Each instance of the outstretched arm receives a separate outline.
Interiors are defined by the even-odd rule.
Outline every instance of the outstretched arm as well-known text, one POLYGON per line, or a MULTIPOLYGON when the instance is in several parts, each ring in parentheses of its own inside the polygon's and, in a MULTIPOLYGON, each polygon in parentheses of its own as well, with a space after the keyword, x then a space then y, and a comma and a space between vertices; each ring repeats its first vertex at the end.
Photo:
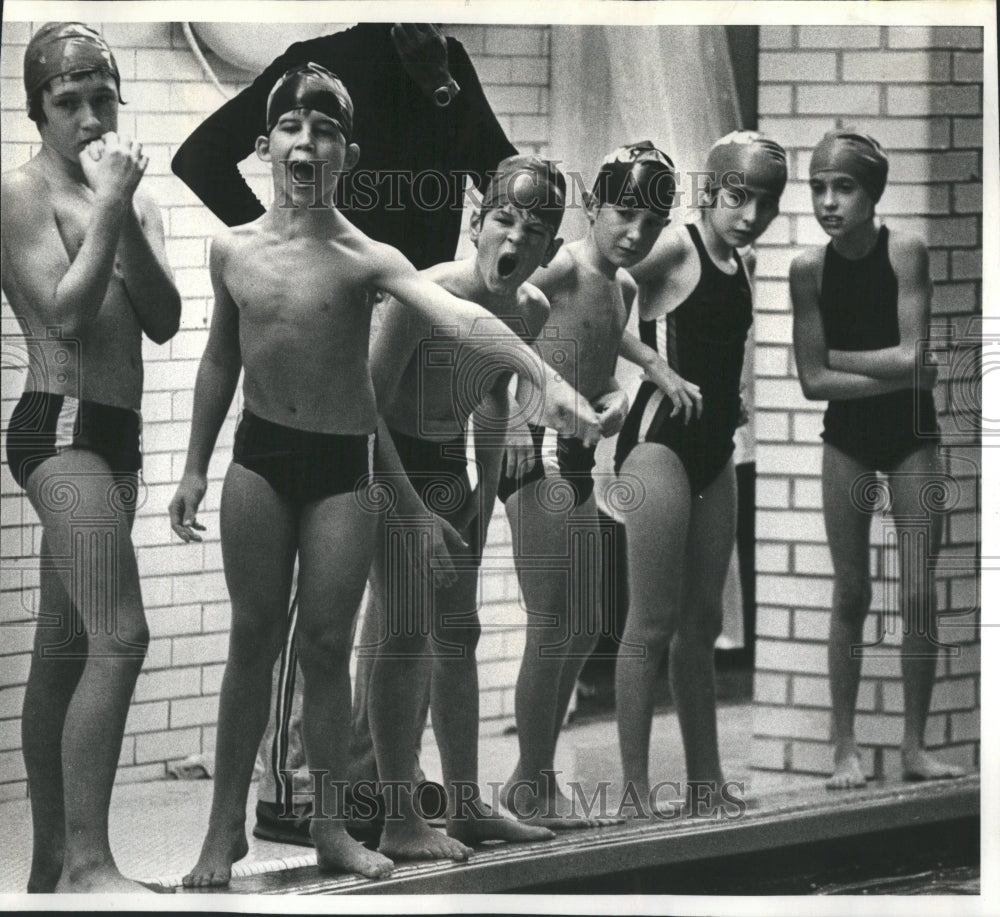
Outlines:
POLYGON ((239 318, 238 309, 225 284, 223 277, 226 254, 224 242, 217 238, 213 242, 210 257, 210 272, 215 295, 215 304, 208 342, 200 363, 195 383, 192 425, 183 477, 169 507, 172 529, 186 542, 201 540, 196 532, 204 528, 196 522, 196 511, 206 491, 208 466, 219 431, 226 417, 235 392, 242 366, 239 342, 239 318))
POLYGON ((585 400, 559 377, 502 321, 481 307, 455 297, 436 284, 419 275, 410 263, 396 250, 382 245, 382 252, 373 271, 372 284, 419 311, 431 325, 455 328, 459 337, 491 355, 496 362, 496 373, 479 374, 476 381, 483 386, 480 393, 471 393, 477 403, 495 382, 499 373, 512 371, 525 374, 544 393, 543 422, 556 429, 592 443, 599 438, 599 425, 596 415, 585 400))
MULTIPOLYGON (((912 378, 878 379, 868 375, 837 370, 828 366, 826 341, 819 308, 818 279, 819 263, 814 253, 810 252, 795 259, 790 269, 790 285, 793 307, 793 336, 796 361, 801 387, 806 398, 812 400, 826 400, 865 397, 903 389, 912 385, 912 378)), ((921 367, 922 387, 932 387, 936 370, 932 367, 921 367)))
POLYGON ((656 351, 645 344, 630 332, 626 331, 623 336, 619 353, 621 357, 641 367, 644 371, 644 379, 652 382, 666 394, 673 406, 670 417, 675 416, 683 411, 686 423, 694 416, 700 418, 702 411, 702 399, 700 387, 682 378, 670 366, 656 351))

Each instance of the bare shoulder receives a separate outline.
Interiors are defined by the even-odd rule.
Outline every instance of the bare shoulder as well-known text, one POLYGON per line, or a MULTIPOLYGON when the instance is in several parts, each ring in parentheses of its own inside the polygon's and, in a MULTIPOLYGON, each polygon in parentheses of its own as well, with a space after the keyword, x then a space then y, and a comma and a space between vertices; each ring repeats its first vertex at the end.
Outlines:
POLYGON ((899 273, 903 272, 907 273, 916 272, 920 274, 926 273, 929 259, 926 244, 922 238, 912 233, 893 230, 888 233, 888 253, 891 266, 899 273))
POLYGON ((548 297, 574 283, 579 271, 579 264, 575 254, 576 243, 571 243, 562 247, 547 267, 541 267, 533 273, 530 279, 530 283, 538 288, 548 297))
POLYGON ((814 277, 818 279, 821 273, 826 248, 819 246, 811 246, 796 255, 790 266, 790 278, 800 280, 814 277))
POLYGON ((616 282, 627 304, 633 302, 638 290, 638 283, 625 268, 619 268, 616 275, 616 282))
POLYGON ((547 321, 551 310, 550 302, 544 292, 531 282, 524 282, 518 290, 518 310, 524 318, 533 334, 537 334, 547 321))
POLYGON ((0 205, 3 209, 0 213, 5 228, 17 226, 36 221, 40 212, 51 209, 49 185, 42 174, 29 163, 24 166, 4 173, 0 177, 0 205))

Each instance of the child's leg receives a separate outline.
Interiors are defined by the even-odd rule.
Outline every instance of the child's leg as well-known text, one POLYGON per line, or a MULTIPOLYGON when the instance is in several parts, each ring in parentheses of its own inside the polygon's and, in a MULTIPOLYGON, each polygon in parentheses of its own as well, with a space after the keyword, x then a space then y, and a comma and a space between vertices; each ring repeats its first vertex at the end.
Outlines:
POLYGON ((32 863, 27 888, 28 893, 54 893, 62 871, 65 842, 65 820, 61 745, 66 713, 84 668, 87 649, 87 641, 66 590, 55 568, 47 536, 42 532, 39 602, 33 655, 25 692, 22 716, 22 745, 28 781, 33 831, 32 863))
POLYGON ((412 805, 413 755, 422 700, 426 695, 430 674, 428 638, 434 593, 418 574, 400 539, 409 534, 394 530, 392 519, 378 530, 373 566, 373 600, 367 613, 378 616, 379 625, 365 623, 366 645, 377 647, 369 682, 368 716, 378 764, 379 779, 386 785, 398 787, 399 816, 387 818, 378 850, 393 859, 467 859, 468 848, 429 826, 412 805))
POLYGON ((923 748, 923 739, 935 679, 938 651, 935 568, 942 541, 943 514, 927 512, 922 492, 933 478, 941 475, 941 466, 934 446, 926 446, 903 461, 889 479, 893 497, 892 510, 898 526, 905 525, 910 531, 897 531, 900 568, 900 599, 903 622, 902 663, 904 698, 904 733, 902 745, 903 778, 916 780, 963 776, 962 769, 937 760, 923 748), (921 520, 916 525, 908 520, 921 520))
POLYGON ((862 658, 851 651, 862 643, 864 621, 870 608, 871 594, 869 551, 871 512, 851 499, 854 481, 867 471, 865 467, 830 445, 825 445, 823 451, 822 481, 824 517, 834 570, 834 589, 828 653, 832 707, 832 737, 835 744, 834 772, 826 785, 833 789, 863 786, 865 782, 854 732, 854 721, 862 658))
POLYGON ((303 710, 303 735, 307 761, 317 786, 323 784, 322 802, 327 818, 317 802, 311 828, 319 866, 322 871, 355 873, 378 879, 391 873, 392 862, 377 852, 368 850, 346 833, 343 786, 348 770, 350 747, 351 699, 349 664, 354 617, 363 594, 374 551, 378 517, 352 493, 341 493, 307 505, 302 514, 299 529, 299 619, 297 645, 304 681, 303 710))
POLYGON ((541 502, 538 492, 544 481, 525 485, 508 499, 506 509, 515 538, 514 557, 526 610, 525 646, 515 692, 515 710, 520 757, 503 793, 508 810, 527 822, 557 829, 591 826, 593 821, 573 813, 571 805, 558 786, 554 769, 555 750, 562 722, 580 670, 598 637, 599 567, 594 565, 594 551, 600 551, 596 507, 592 495, 571 518, 568 510, 558 510, 541 502))
POLYGON ((245 813, 256 752, 268 720, 272 670, 284 639, 297 541, 294 512, 259 475, 234 462, 227 472, 221 499, 220 522, 224 567, 232 608, 229 652, 220 695, 213 797, 208 830, 198 862, 184 880, 186 887, 229 884, 232 863, 246 855, 245 813))
POLYGON ((716 719, 714 655, 715 644, 722 628, 722 598, 736 534, 736 485, 734 468, 730 462, 704 491, 693 498, 685 556, 684 584, 678 626, 670 647, 670 679, 684 745, 688 782, 711 782, 713 795, 720 793, 723 777, 719 756, 716 719))
POLYGON ((644 498, 625 518, 629 572, 629 611, 622 640, 624 645, 617 659, 615 680, 618 729, 626 792, 634 792, 640 805, 647 806, 649 793, 649 746, 656 680, 664 652, 668 649, 677 627, 691 504, 690 485, 679 456, 663 446, 646 442, 635 447, 624 462, 622 473, 640 479, 646 492, 644 498))
MULTIPOLYGON (((66 683, 76 682, 65 712, 61 738, 63 803, 65 812, 65 851, 58 891, 77 892, 94 891, 143 892, 143 887, 124 878, 116 867, 108 841, 108 811, 130 701, 149 641, 130 530, 135 495, 134 488, 116 482, 104 460, 90 452, 73 449, 47 460, 28 479, 28 495, 44 527, 48 556, 55 564, 66 597, 56 603, 75 605, 85 636, 86 657, 81 663, 71 663, 66 683)), ((54 790, 43 804, 52 812, 59 794, 54 790)), ((55 737, 51 730, 45 742, 51 751, 55 737)), ((54 658, 48 661, 61 668, 61 660, 54 658)))
POLYGON ((435 589, 432 625, 435 650, 447 645, 457 646, 461 651, 454 655, 437 654, 432 662, 431 696, 432 725, 441 756, 443 776, 448 799, 447 835, 463 844, 473 845, 488 840, 515 842, 547 840, 553 836, 549 829, 521 824, 496 813, 481 799, 478 784, 478 750, 479 692, 476 650, 481 630, 478 612, 478 564, 472 568, 458 564, 456 583, 446 589, 435 589))

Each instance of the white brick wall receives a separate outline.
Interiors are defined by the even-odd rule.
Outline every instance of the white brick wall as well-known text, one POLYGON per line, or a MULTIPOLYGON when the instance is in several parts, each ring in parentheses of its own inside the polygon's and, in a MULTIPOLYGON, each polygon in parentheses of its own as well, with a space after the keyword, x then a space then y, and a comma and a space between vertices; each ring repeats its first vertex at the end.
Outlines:
MULTIPOLYGON (((212 296, 207 267, 208 241, 222 225, 169 170, 169 161, 180 141, 223 100, 203 77, 177 25, 166 23, 115 23, 101 26, 121 68, 126 106, 121 109, 120 130, 140 137, 151 162, 143 183, 162 207, 169 258, 184 300, 181 332, 166 346, 145 345, 146 383, 143 403, 146 498, 133 530, 153 644, 137 685, 123 748, 120 778, 125 781, 162 778, 165 762, 213 750, 218 693, 228 642, 229 608, 218 541, 218 499, 232 441, 236 407, 223 429, 210 470, 210 487, 201 518, 208 528, 206 544, 192 548, 173 539, 164 513, 183 465, 191 414, 191 388, 207 335, 212 296)), ((5 569, 0 597, 0 799, 25 794, 19 735, 19 721, 33 628, 24 625, 35 609, 40 529, 30 507, 4 467, 0 546, 5 569)), ((513 143, 524 152, 543 152, 548 142, 549 28, 460 25, 445 29, 463 42, 473 60, 494 110, 513 143)), ((513 717, 513 690, 521 649, 518 640, 523 621, 513 576, 500 574, 483 578, 484 619, 482 713, 484 717, 513 717)), ((39 144, 36 127, 25 117, 21 72, 24 50, 33 25, 5 22, 0 60, 0 122, 3 169, 13 169, 29 159, 39 144)), ((23 388, 22 376, 7 357, 19 349, 16 321, 3 303, 4 363, 0 416, 5 424, 23 388)), ((509 531, 499 507, 487 558, 509 555, 509 531)), ((223 84, 233 92, 253 77, 209 56, 223 84)))
MULTIPOLYGON (((982 209, 982 32, 974 28, 939 28, 766 26, 761 28, 760 127, 789 148, 791 178, 781 204, 787 223, 761 239, 757 291, 757 497, 758 638, 753 764, 762 768, 828 773, 832 763, 826 714, 830 707, 826 651, 832 571, 822 518, 819 479, 822 404, 805 402, 796 379, 791 343, 791 308, 787 291, 788 263, 801 246, 827 242, 813 219, 807 181, 810 150, 837 119, 873 134, 890 150, 889 186, 878 208, 890 226, 920 233, 929 244, 934 285, 933 322, 953 321, 952 341, 961 343, 970 316, 981 313, 982 209)), ((930 746, 948 746, 949 756, 971 767, 978 764, 979 651, 976 634, 978 585, 974 572, 939 571, 939 607, 969 613, 956 619, 967 626, 947 632, 962 652, 941 661, 927 737, 930 746)), ((892 615, 884 645, 866 654, 858 706, 858 732, 866 771, 874 775, 898 775, 902 706, 898 617, 892 615)), ((955 399, 948 386, 949 369, 943 366, 936 398, 948 436, 946 462, 963 487, 959 508, 949 517, 944 554, 947 558, 974 558, 978 537, 977 466, 961 461, 962 446, 975 443, 972 433, 948 407, 955 399)), ((872 534, 872 571, 885 576, 887 560, 877 519, 872 534)), ((875 581, 873 607, 896 609, 894 584, 875 581)), ((871 618, 865 640, 876 638, 871 618)))

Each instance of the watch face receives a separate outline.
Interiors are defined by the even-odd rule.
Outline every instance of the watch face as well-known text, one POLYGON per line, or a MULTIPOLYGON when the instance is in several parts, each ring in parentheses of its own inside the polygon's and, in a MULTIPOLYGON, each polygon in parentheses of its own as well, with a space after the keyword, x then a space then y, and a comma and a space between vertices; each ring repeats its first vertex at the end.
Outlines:
POLYGON ((446 86, 438 87, 434 92, 434 102, 440 107, 446 107, 450 102, 452 97, 448 87, 446 86))

